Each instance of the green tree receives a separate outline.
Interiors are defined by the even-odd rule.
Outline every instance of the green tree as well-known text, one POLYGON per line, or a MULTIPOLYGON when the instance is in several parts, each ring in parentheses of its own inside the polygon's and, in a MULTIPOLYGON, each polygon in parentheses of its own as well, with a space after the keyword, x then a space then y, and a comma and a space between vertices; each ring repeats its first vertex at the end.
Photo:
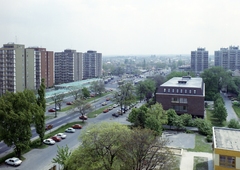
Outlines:
POLYGON ((90 93, 88 89, 85 87, 83 87, 82 92, 82 93, 85 98, 90 97, 90 93))
POLYGON ((81 88, 77 87, 70 87, 68 88, 70 92, 70 93, 74 98, 74 100, 78 100, 76 99, 81 98, 83 97, 82 90, 81 88))
POLYGON ((57 147, 58 149, 57 153, 56 158, 53 158, 52 163, 57 163, 61 165, 62 167, 63 165, 63 170, 67 168, 65 167, 67 163, 67 160, 68 162, 70 155, 71 157, 71 153, 68 146, 66 144, 66 147, 61 147, 61 149, 58 145, 57 147))
POLYGON ((193 122, 192 117, 190 114, 182 114, 181 116, 183 123, 184 126, 193 126, 193 122))
POLYGON ((184 128, 184 124, 183 120, 181 116, 177 116, 174 122, 173 121, 173 126, 174 126, 178 129, 176 130, 180 130, 184 128))
POLYGON ((0 128, 1 136, 5 144, 9 146, 13 146, 16 154, 19 158, 20 157, 23 150, 28 148, 31 141, 30 142, 31 136, 31 124, 33 121, 33 115, 36 110, 37 106, 39 110, 43 110, 37 105, 37 100, 35 95, 32 91, 28 90, 24 90, 23 92, 19 92, 15 93, 8 92, 0 98, 0 128))
POLYGON ((101 96, 104 91, 105 93, 105 86, 103 81, 101 80, 97 81, 93 81, 90 86, 91 91, 95 91, 94 92, 96 96, 97 94, 101 96))
POLYGON ((58 106, 60 111, 61 110, 62 102, 65 96, 62 92, 62 94, 57 94, 55 93, 51 98, 53 102, 54 100, 55 107, 55 117, 57 117, 57 109, 56 109, 58 106))
POLYGON ((207 136, 208 135, 212 136, 212 126, 211 122, 208 121, 204 119, 198 118, 194 120, 194 122, 198 129, 200 134, 207 136))
POLYGON ((145 81, 139 82, 139 83, 136 87, 136 93, 139 95, 140 99, 140 103, 141 101, 141 100, 145 97, 147 101, 148 102, 154 92, 156 88, 155 83, 154 81, 150 79, 146 79, 145 81))
MULTIPOLYGON (((87 103, 85 100, 77 99, 74 103, 74 104, 77 108, 79 112, 81 115, 82 116, 86 115, 88 111, 90 111, 92 108, 91 104, 87 103)), ((84 122, 84 119, 82 119, 82 122, 84 122)))
POLYGON ((169 127, 170 125, 170 130, 171 128, 174 124, 174 123, 177 119, 178 116, 175 111, 176 110, 170 109, 168 111, 167 109, 168 123, 169 127))
POLYGON ((225 107, 224 104, 219 100, 221 99, 217 99, 217 100, 216 104, 213 104, 217 106, 214 106, 214 111, 213 113, 215 118, 217 118, 220 123, 223 124, 224 120, 225 122, 227 117, 227 112, 225 107))
POLYGON ((129 113, 128 120, 130 122, 134 125, 132 126, 138 127, 145 128, 145 125, 147 117, 148 108, 144 105, 143 104, 140 108, 136 108, 132 109, 133 110, 129 113))
POLYGON ((235 119, 231 119, 228 124, 228 126, 229 128, 240 129, 240 125, 239 122, 235 119))
POLYGON ((43 77, 41 80, 41 84, 39 89, 38 90, 38 96, 37 101, 38 105, 42 107, 43 112, 45 113, 46 109, 46 105, 45 92, 45 87, 46 89, 45 84, 45 80, 43 77))

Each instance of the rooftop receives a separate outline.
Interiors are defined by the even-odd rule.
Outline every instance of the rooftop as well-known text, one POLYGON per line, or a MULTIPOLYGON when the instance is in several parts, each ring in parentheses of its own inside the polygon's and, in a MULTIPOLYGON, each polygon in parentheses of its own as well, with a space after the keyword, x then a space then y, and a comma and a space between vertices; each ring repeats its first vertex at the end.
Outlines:
POLYGON ((213 134, 214 148, 223 149, 229 150, 240 151, 240 130, 238 129, 227 128, 219 127, 213 127, 213 134))
POLYGON ((198 77, 194 78, 187 76, 183 77, 174 77, 163 84, 160 86, 169 87, 182 87, 189 88, 187 87, 192 88, 202 88, 202 82, 203 82, 202 78, 198 77))

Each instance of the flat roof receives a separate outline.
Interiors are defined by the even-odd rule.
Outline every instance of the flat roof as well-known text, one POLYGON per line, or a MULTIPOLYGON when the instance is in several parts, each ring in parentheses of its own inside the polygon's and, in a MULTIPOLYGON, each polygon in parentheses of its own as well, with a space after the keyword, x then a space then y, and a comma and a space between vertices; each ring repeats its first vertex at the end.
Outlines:
POLYGON ((240 151, 240 130, 238 129, 227 128, 219 127, 213 127, 213 134, 214 148, 216 148, 228 150, 240 151))
POLYGON ((202 83, 203 81, 201 77, 188 78, 180 77, 173 77, 173 78, 162 84, 161 87, 182 87, 189 88, 187 87, 192 88, 202 88, 202 83), (179 83, 179 81, 185 82, 187 83, 179 83))

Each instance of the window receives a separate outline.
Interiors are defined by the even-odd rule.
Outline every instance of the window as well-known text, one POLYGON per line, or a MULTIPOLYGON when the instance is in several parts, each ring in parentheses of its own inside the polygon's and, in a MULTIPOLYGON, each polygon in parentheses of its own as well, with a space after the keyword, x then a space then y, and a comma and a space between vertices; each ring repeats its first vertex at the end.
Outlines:
POLYGON ((170 92, 170 89, 168 89, 168 92, 170 92))
POLYGON ((179 91, 177 88, 176 92, 178 93, 179 91))
POLYGON ((180 93, 182 93, 182 89, 180 89, 180 93))
POLYGON ((164 87, 164 92, 166 92, 166 89, 164 87))
POLYGON ((194 94, 196 94, 196 90, 194 90, 194 94))
POLYGON ((174 93, 174 89, 172 89, 172 93, 174 93))
POLYGON ((189 90, 190 95, 191 94, 191 90, 189 90))
POLYGON ((229 167, 234 167, 235 169, 235 157, 229 156, 220 155, 219 158, 219 162, 220 166, 229 167))
POLYGON ((172 103, 179 103, 179 99, 177 98, 172 98, 172 103))
POLYGON ((187 98, 180 98, 180 103, 187 103, 187 98))
POLYGON ((187 93, 187 89, 185 89, 185 93, 187 93))

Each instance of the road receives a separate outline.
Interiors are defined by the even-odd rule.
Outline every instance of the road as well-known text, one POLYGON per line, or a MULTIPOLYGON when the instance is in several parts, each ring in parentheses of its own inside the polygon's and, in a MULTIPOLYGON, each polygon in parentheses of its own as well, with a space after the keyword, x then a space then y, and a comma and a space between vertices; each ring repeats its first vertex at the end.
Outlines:
POLYGON ((232 107, 232 101, 228 98, 226 93, 221 93, 221 95, 224 101, 225 105, 225 107, 227 111, 228 116, 227 117, 227 121, 231 121, 229 120, 234 119, 238 120, 238 118, 233 108, 232 107))
MULTIPOLYGON (((78 146, 79 146, 80 142, 78 138, 83 130, 76 130, 76 132, 72 134, 67 134, 67 138, 56 144, 52 146, 48 146, 47 148, 41 149, 34 149, 27 153, 22 156, 25 158, 21 166, 17 167, 18 170, 26 170, 30 169, 39 170, 48 170, 51 166, 55 165, 51 162, 54 157, 56 157, 57 150, 57 146, 62 147, 68 145, 69 148, 74 149, 78 146)), ((113 117, 112 118, 112 113, 116 112, 117 109, 119 109, 119 108, 115 108, 107 113, 103 113, 96 117, 97 118, 92 118, 87 120, 87 124, 82 128, 86 128, 88 125, 97 123, 105 121, 109 122, 113 122, 113 121, 125 124, 130 124, 126 121, 127 115, 128 117, 129 112, 117 118, 113 117)), ((6 165, 1 165, 0 168, 1 170, 10 169, 15 169, 17 168, 6 165)), ((76 121, 79 120, 76 116, 72 121, 76 121)), ((64 117, 66 116, 61 116, 64 117)))

